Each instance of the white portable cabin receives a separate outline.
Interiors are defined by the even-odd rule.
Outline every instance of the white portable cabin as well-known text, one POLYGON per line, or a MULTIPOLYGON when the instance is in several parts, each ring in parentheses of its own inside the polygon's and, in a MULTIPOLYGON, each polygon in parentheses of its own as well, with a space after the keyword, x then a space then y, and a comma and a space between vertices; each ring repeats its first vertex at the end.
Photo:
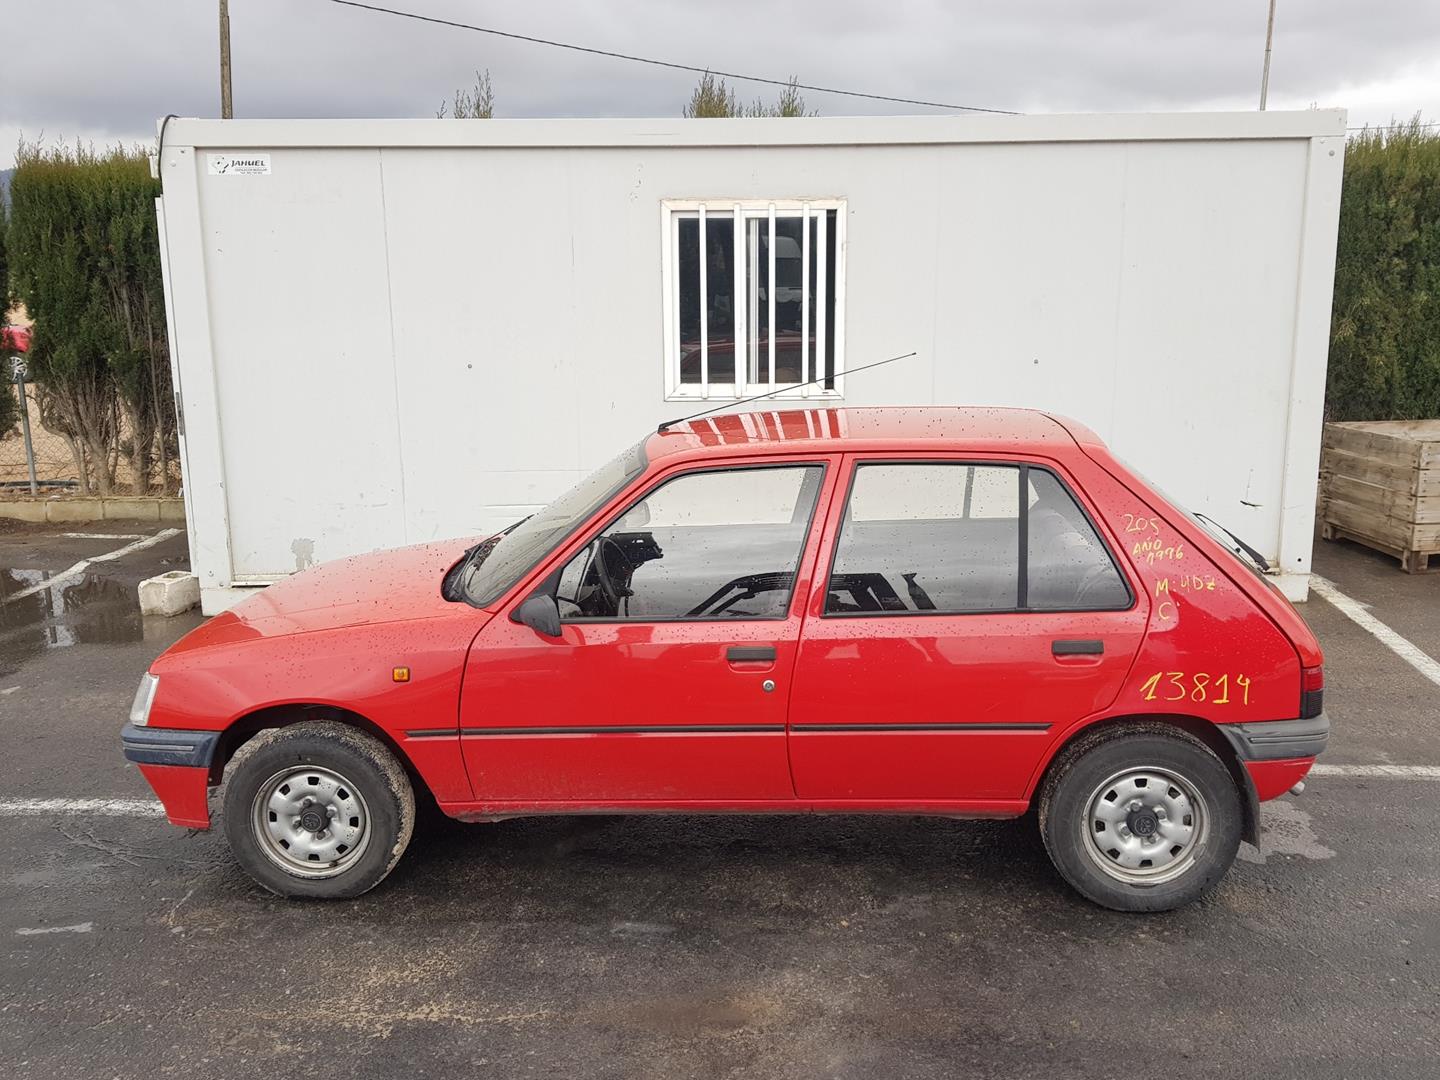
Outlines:
POLYGON ((171 120, 159 154, 160 212, 192 556, 207 613, 313 562, 423 540, 488 533, 533 510, 660 422, 804 378, 822 381, 754 406, 765 410, 876 404, 993 404, 1037 407, 1081 419, 1172 496, 1228 526, 1277 563, 1284 592, 1301 599, 1308 585, 1344 139, 1343 111, 1283 113, 686 120, 171 120), (915 357, 847 377, 845 371, 914 350, 915 357))

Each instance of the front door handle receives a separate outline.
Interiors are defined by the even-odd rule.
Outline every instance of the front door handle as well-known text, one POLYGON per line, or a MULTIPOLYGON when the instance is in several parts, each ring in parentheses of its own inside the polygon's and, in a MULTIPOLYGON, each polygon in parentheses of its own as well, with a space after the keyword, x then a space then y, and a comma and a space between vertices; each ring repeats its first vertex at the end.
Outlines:
POLYGON ((1104 644, 1102 640, 1096 639, 1057 639, 1052 642, 1052 655, 1057 656, 1096 655, 1104 655, 1104 644))
POLYGON ((727 660, 731 663, 758 663, 767 662, 774 663, 777 655, 775 646, 730 646, 727 650, 727 660))

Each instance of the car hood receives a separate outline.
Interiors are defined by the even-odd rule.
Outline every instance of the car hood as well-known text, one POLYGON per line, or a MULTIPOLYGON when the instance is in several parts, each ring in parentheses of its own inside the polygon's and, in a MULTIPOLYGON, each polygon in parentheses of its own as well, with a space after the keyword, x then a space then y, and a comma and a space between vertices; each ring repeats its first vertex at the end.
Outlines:
POLYGON ((171 653, 258 638, 430 618, 454 613, 457 603, 444 600, 439 590, 445 573, 474 541, 461 539, 423 544, 334 560, 301 572, 269 586, 203 625, 172 648, 171 653))

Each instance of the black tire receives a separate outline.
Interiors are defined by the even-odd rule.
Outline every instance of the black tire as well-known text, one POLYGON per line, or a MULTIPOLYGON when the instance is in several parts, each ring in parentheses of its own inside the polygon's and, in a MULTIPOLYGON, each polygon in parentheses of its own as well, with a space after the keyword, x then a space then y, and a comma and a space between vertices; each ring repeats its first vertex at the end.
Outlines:
MULTIPOLYGON (((411 840, 416 815, 414 791, 402 766, 382 743, 368 734, 338 722, 317 721, 262 731, 242 746, 227 766, 220 823, 236 859, 254 880, 272 892, 290 898, 339 899, 356 897, 375 887, 391 872, 411 840), (287 856, 288 841, 266 841, 262 816, 276 822, 270 803, 258 804, 279 778, 314 770, 316 780, 337 776, 342 781, 333 797, 319 794, 308 803, 326 811, 335 821, 335 807, 356 807, 354 847, 342 847, 332 862, 300 865, 299 849, 287 856)), ((328 836, 329 824, 312 815, 317 832, 293 834, 305 841, 328 836)))
POLYGON ((1052 862, 1063 878, 1083 896, 1104 907, 1121 912, 1157 912, 1175 909, 1204 896, 1220 882, 1233 863, 1241 837, 1243 809, 1241 797, 1226 766, 1207 745, 1182 730, 1159 724, 1118 726, 1082 738, 1065 750, 1050 771, 1039 796, 1038 817, 1040 833, 1052 862), (1145 780, 1145 770, 1153 770, 1179 781, 1178 790, 1192 814, 1181 815, 1193 827, 1186 842, 1167 847, 1152 829, 1156 824, 1143 805, 1115 827, 1128 843, 1134 839, 1161 847, 1153 867, 1128 869, 1118 862, 1119 845, 1107 853, 1103 849, 1111 843, 1091 807, 1092 798, 1101 813, 1116 813, 1101 804, 1122 787, 1145 780), (1157 875, 1154 881, 1140 879, 1145 874, 1157 875))

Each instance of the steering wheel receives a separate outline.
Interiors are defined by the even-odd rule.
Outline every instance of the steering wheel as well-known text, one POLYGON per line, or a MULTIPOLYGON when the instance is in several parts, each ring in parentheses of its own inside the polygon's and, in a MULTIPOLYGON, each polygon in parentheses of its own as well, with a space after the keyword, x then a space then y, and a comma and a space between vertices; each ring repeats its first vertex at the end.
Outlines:
POLYGON ((608 605, 615 614, 619 613, 622 601, 633 593, 629 588, 618 584, 612 576, 612 566, 621 565, 629 568, 629 561, 619 543, 611 537, 603 536, 598 539, 593 559, 597 584, 608 605))

